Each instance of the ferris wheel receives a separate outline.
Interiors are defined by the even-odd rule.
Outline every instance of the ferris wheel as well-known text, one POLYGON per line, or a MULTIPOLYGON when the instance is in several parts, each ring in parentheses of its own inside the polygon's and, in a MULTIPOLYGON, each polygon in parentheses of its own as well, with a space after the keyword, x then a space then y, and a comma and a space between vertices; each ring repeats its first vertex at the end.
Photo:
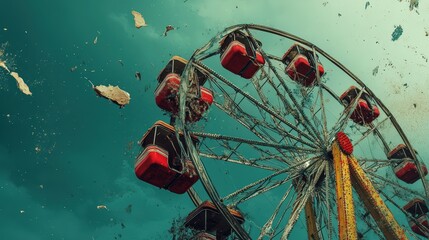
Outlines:
POLYGON ((306 235, 311 239, 426 239, 429 235, 428 213, 429 187, 426 179, 427 169, 395 118, 373 91, 343 65, 314 44, 286 32, 260 25, 244 24, 226 28, 193 54, 188 61, 175 55, 158 76, 159 85, 155 93, 156 104, 171 115, 170 124, 158 120, 146 133, 140 142, 143 148, 135 163, 135 173, 141 180, 179 194, 187 192, 197 208, 186 218, 185 225, 195 231, 194 239, 226 239, 232 236, 239 239, 301 239, 306 235))

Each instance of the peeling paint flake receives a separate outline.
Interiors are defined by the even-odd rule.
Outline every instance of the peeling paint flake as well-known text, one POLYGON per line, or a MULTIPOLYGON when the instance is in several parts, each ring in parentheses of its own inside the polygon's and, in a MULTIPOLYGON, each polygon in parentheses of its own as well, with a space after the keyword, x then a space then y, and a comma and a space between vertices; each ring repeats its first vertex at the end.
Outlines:
POLYGON ((394 41, 398 40, 401 35, 403 34, 403 30, 401 26, 402 25, 397 25, 399 26, 395 26, 395 30, 393 32, 391 36, 392 36, 392 39, 390 40, 394 41))
POLYGON ((99 205, 98 204, 97 209, 106 209, 107 211, 107 206, 105 205, 99 205))
POLYGON ((0 60, 0 67, 1 67, 8 71, 9 74, 10 72, 10 71, 6 65, 6 63, 5 62, 0 60))
POLYGON ((99 86, 93 86, 94 91, 100 96, 110 100, 121 107, 121 108, 130 103, 130 94, 127 92, 121 89, 117 86, 113 86, 111 85, 107 86, 101 85, 97 85, 99 86))
POLYGON ((10 75, 14 77, 17 82, 18 86, 18 87, 21 91, 22 92, 27 95, 32 95, 31 91, 30 91, 28 86, 24 81, 19 75, 19 74, 15 72, 11 72, 10 75))
POLYGON ((131 12, 134 17, 135 27, 139 29, 140 28, 144 26, 148 26, 147 25, 141 13, 138 12, 133 10, 132 12, 131 10, 131 12))

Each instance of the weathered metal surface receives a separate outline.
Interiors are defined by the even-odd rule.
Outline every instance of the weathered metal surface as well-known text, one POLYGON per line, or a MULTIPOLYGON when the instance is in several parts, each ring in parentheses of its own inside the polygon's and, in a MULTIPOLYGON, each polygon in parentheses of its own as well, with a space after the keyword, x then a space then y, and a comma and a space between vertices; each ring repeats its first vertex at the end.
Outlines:
POLYGON ((306 203, 305 207, 306 221, 307 222, 308 238, 310 240, 320 240, 319 232, 317 226, 316 218, 316 214, 314 209, 313 202, 311 198, 309 198, 306 203))
POLYGON ((357 235, 356 224, 353 201, 352 191, 352 187, 350 179, 350 174, 348 157, 341 151, 337 142, 334 142, 332 148, 334 166, 336 185, 337 207, 338 213, 339 235, 339 239, 346 240, 357 239, 357 235))
POLYGON ((348 156, 348 161, 350 169, 352 183, 354 188, 358 194, 361 200, 364 204, 366 208, 370 213, 380 229, 386 238, 394 240, 399 239, 403 240, 407 239, 404 231, 396 221, 390 211, 384 203, 380 196, 370 181, 367 177, 354 156, 348 156))

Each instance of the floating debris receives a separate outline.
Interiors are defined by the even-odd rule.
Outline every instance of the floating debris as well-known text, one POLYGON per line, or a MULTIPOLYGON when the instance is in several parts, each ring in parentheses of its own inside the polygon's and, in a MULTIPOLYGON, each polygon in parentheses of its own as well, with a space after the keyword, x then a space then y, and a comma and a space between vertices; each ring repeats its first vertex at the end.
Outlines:
POLYGON ((24 210, 20 210, 21 215, 22 214, 26 212, 24 210))
POLYGON ((41 152, 41 148, 38 146, 35 147, 35 152, 37 153, 41 152))
POLYGON ((32 95, 31 90, 30 92, 29 88, 22 78, 20 77, 18 73, 14 72, 11 72, 10 75, 14 77, 17 82, 18 86, 17 84, 18 87, 21 91, 22 92, 27 95, 32 95))
POLYGON ((365 5, 365 10, 370 6, 370 2, 368 0, 365 5))
MULTIPOLYGON (((10 72, 10 71, 6 65, 6 63, 5 62, 0 60, 0 67, 1 67, 8 71, 9 74, 10 72)), ((1 53, 0 55, 1 57, 1 53)))
POLYGON ((93 42, 94 45, 97 44, 98 40, 98 36, 96 36, 93 42))
POLYGON ((5 31, 9 30, 7 28, 3 28, 4 32, 5 31))
POLYGON ((134 17, 135 27, 139 29, 140 28, 144 26, 148 26, 147 25, 143 17, 139 12, 132 10, 131 12, 134 17))
POLYGON ((107 206, 105 205, 99 205, 98 204, 97 209, 106 209, 107 211, 107 206))
POLYGON ((102 85, 94 86, 94 84, 90 81, 89 81, 91 84, 95 92, 100 96, 110 100, 116 104, 120 106, 120 108, 124 107, 125 105, 129 104, 130 100, 130 94, 127 92, 121 89, 117 86, 111 86, 113 85, 106 86, 102 85))
POLYGON ((395 29, 392 34, 392 41, 394 41, 398 40, 401 35, 403 34, 403 30, 400 24, 399 26, 395 26, 395 29))
POLYGON ((125 209, 126 213, 130 214, 132 211, 132 204, 129 204, 125 209))
POLYGON ((139 80, 141 80, 141 73, 140 72, 136 72, 135 74, 135 78, 139 80))
POLYGON ((378 74, 379 66, 378 66, 374 68, 372 72, 373 76, 376 76, 378 74))
POLYGON ((124 64, 122 60, 118 60, 118 61, 121 65, 123 68, 124 64))
POLYGON ((417 106, 417 104, 415 103, 413 105, 415 109, 417 106))
POLYGON ((415 8, 418 8, 419 2, 418 0, 410 0, 409 10, 411 11, 415 8))
POLYGON ((166 34, 170 31, 176 29, 171 25, 167 25, 165 28, 164 34, 163 32, 164 37, 168 35, 166 34))
POLYGON ((77 71, 75 70, 79 67, 75 66, 73 67, 71 67, 70 70, 72 72, 77 71))

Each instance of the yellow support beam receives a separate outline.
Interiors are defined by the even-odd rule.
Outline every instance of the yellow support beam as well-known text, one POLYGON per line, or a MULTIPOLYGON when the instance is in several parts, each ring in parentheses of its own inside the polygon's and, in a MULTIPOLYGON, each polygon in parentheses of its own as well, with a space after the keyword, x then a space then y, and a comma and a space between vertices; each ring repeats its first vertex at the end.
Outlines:
POLYGON ((313 206, 313 202, 311 196, 307 201, 305 206, 306 222, 307 222, 308 238, 310 240, 320 240, 320 238, 317 226, 316 218, 316 214, 313 206))
POLYGON ((352 192, 352 188, 350 180, 350 173, 347 155, 342 152, 337 142, 334 142, 332 146, 333 159, 336 184, 337 208, 338 212, 339 232, 339 239, 344 240, 353 240, 357 239, 357 233, 355 217, 354 209, 352 192))
POLYGON ((396 221, 390 211, 384 203, 378 193, 373 186, 370 181, 366 176, 363 170, 358 163, 355 157, 351 156, 348 156, 348 160, 350 169, 352 183, 354 188, 358 194, 361 200, 364 204, 366 208, 370 213, 380 229, 384 235, 386 239, 393 240, 403 240, 407 239, 404 231, 396 221))

